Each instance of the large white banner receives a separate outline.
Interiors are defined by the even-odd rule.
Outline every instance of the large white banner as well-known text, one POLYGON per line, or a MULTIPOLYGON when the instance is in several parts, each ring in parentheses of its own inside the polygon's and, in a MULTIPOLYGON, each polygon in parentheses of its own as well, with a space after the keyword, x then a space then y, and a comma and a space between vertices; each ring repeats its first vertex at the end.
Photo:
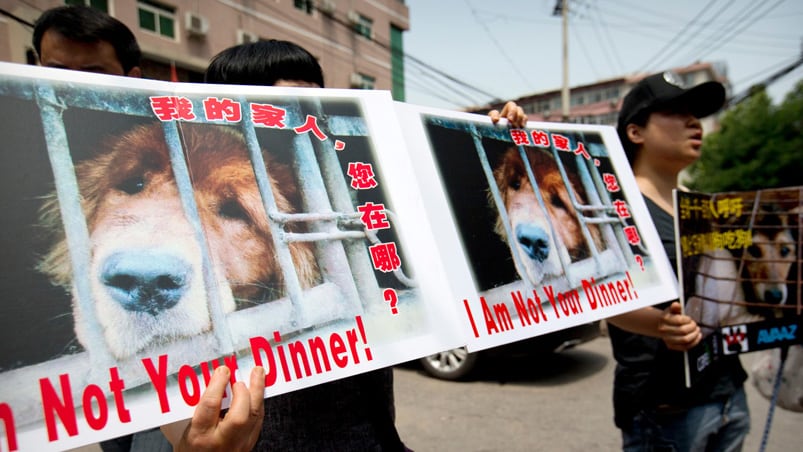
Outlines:
POLYGON ((224 363, 234 369, 233 380, 245 380, 254 364, 266 367, 266 397, 403 362, 455 347, 485 348, 595 320, 677 297, 674 278, 611 127, 532 123, 516 131, 478 115, 434 110, 393 102, 387 92, 183 84, 115 77, 0 63, 2 242, 0 389, 0 450, 68 449, 190 417, 214 367, 224 363))

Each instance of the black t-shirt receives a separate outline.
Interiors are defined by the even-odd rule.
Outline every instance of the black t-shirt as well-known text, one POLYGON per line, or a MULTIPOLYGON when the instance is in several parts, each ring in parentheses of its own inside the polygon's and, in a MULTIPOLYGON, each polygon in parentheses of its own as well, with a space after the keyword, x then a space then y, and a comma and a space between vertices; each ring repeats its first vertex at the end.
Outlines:
MULTIPOLYGON (((618 428, 628 429, 633 418, 639 411, 667 405, 670 409, 680 409, 728 397, 741 387, 747 376, 737 356, 720 357, 711 364, 698 382, 691 388, 685 388, 684 353, 668 350, 662 340, 628 332, 609 324, 609 335, 617 364, 614 381, 614 402, 615 422, 618 428)), ((677 263, 673 217, 644 196, 647 207, 672 266, 676 270, 677 263)), ((671 302, 654 306, 659 309, 665 309, 671 302)))
POLYGON ((254 451, 372 451, 393 452, 406 450, 396 431, 394 422, 395 418, 392 369, 385 368, 265 399, 265 419, 260 437, 254 451))

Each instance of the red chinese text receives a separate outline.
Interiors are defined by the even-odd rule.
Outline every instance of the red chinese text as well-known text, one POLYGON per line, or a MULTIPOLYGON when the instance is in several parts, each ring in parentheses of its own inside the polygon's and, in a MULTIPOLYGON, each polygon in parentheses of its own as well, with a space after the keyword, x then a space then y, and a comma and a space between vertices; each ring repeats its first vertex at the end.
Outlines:
POLYGON ((305 133, 311 131, 320 141, 324 141, 327 137, 320 129, 317 123, 317 118, 311 115, 307 115, 305 123, 298 127, 294 128, 294 131, 298 134, 305 133))
POLYGON ((377 185, 372 165, 370 163, 356 162, 350 162, 348 168, 347 173, 351 178, 351 187, 355 189, 368 189, 376 187, 377 185))
POLYGON ((152 110, 160 121, 185 120, 195 120, 192 102, 188 99, 184 97, 172 96, 151 96, 150 101, 152 110))
POLYGON ((401 266, 401 262, 397 252, 395 243, 391 242, 370 246, 369 249, 374 268, 383 272, 391 272, 396 270, 401 266))
POLYGON ((240 103, 226 98, 220 99, 213 97, 208 97, 203 102, 204 110, 207 120, 216 121, 238 122, 242 119, 242 115, 240 103))
POLYGON ((385 210, 384 204, 375 204, 368 202, 356 208, 361 214, 362 212, 361 220, 368 230, 379 229, 386 229, 390 227, 385 210))
POLYGON ((253 123, 261 125, 265 127, 282 129, 286 127, 284 122, 286 118, 286 110, 269 104, 250 103, 251 114, 253 123))

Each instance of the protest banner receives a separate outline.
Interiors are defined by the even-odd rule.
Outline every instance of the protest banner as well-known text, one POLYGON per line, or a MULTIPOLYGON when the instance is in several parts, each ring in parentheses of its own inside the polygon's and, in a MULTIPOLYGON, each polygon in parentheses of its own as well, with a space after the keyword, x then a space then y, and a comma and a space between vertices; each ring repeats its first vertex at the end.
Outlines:
POLYGON ((526 129, 510 130, 504 125, 493 126, 487 117, 400 104, 398 110, 424 198, 441 256, 449 256, 447 272, 468 339, 468 350, 479 350, 593 321, 672 299, 677 294, 676 281, 613 127, 607 126, 529 122, 526 129))
MULTIPOLYGON (((799 330, 803 324, 803 306, 801 292, 801 219, 803 215, 803 187, 786 188, 712 194, 675 191, 678 273, 682 275, 681 290, 684 311, 700 325, 704 336, 703 343, 686 353, 686 379, 689 386, 699 379, 709 365, 720 356, 774 349, 795 347, 795 356, 803 340, 799 330)), ((791 404, 800 407, 800 376, 789 382, 789 386, 797 386, 798 395, 791 404)), ((801 373, 799 358, 796 367, 787 369, 795 375, 801 373)), ((772 392, 765 386, 761 393, 772 392)))
POLYGON ((3 115, 0 205, 4 206, 0 374, 0 446, 13 450, 68 449, 190 417, 214 367, 225 364, 234 369, 233 380, 245 381, 254 364, 266 367, 266 397, 400 363, 458 346, 484 348, 595 320, 678 296, 672 273, 611 127, 532 123, 520 130, 491 125, 485 116, 425 109, 392 101, 388 92, 376 91, 187 84, 114 77, 2 63, 0 67, 0 109, 3 115), (497 157, 506 156, 520 178, 505 189, 493 182, 497 157), (522 162, 540 159, 558 172, 548 176, 523 170, 522 162), (471 143, 482 134, 490 142, 477 148, 471 143))

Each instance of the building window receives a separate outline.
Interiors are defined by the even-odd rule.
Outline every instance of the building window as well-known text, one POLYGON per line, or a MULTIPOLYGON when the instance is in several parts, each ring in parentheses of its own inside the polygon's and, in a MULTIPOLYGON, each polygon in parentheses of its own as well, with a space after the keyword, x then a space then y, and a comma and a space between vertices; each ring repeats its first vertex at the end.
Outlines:
POLYGON ((310 15, 313 13, 314 9, 313 0, 294 0, 294 7, 299 10, 303 11, 310 15))
POLYGON ((376 78, 372 77, 365 74, 355 72, 351 74, 350 84, 351 88, 359 89, 363 89, 370 90, 375 88, 376 78))
POLYGON ((139 0, 138 7, 139 25, 141 29, 147 30, 171 39, 175 39, 176 35, 176 28, 175 9, 150 1, 139 0))
POLYGON ((109 6, 107 0, 66 0, 65 3, 66 5, 79 6, 89 6, 102 11, 108 14, 109 12, 109 6))
POLYGON ((358 13, 352 11, 349 15, 349 19, 352 24, 352 29, 357 33, 369 39, 373 39, 373 33, 372 29, 373 25, 373 20, 358 13))
POLYGON ((394 100, 402 102, 406 100, 404 69, 403 32, 403 30, 395 26, 391 25, 390 30, 391 60, 391 92, 394 100))

